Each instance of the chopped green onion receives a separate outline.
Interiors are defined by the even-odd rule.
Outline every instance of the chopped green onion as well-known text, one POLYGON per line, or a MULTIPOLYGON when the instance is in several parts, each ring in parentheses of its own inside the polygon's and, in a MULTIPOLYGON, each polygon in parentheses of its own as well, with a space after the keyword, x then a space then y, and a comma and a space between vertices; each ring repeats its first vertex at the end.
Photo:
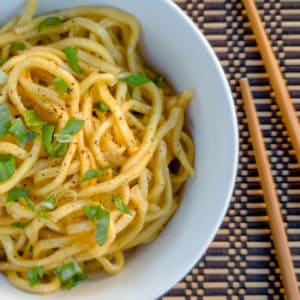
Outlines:
POLYGON ((34 266, 36 267, 31 267, 27 272, 27 278, 29 282, 29 285, 32 287, 39 284, 40 283, 40 279, 42 279, 44 275, 44 270, 43 266, 34 266))
POLYGON ((86 214, 89 219, 93 219, 98 217, 99 214, 100 216, 100 206, 86 206, 82 208, 84 209, 83 210, 85 214, 86 214))
POLYGON ((42 206, 47 209, 52 210, 55 208, 55 204, 56 200, 54 196, 50 196, 50 197, 46 199, 41 202, 41 206, 42 206))
POLYGON ((56 143, 53 148, 53 152, 51 157, 60 158, 58 157, 63 157, 67 151, 68 145, 67 143, 56 143))
POLYGON ((8 132, 11 124, 11 115, 7 104, 6 103, 2 103, 1 105, 0 103, 0 138, 4 137, 8 132))
POLYGON ((72 141, 74 137, 83 127, 85 123, 85 121, 81 119, 74 118, 70 118, 60 132, 54 135, 60 143, 67 143, 72 141))
POLYGON ((22 198, 25 203, 30 210, 35 211, 35 208, 28 196, 30 193, 30 191, 21 187, 17 186, 16 186, 10 190, 9 191, 6 198, 6 202, 12 202, 17 200, 20 198, 22 198))
POLYGON ((8 193, 6 200, 6 202, 12 202, 20 198, 22 198, 27 206, 30 210, 35 211, 35 208, 32 202, 29 198, 28 196, 30 193, 30 191, 24 188, 20 187, 13 187, 8 193))
POLYGON ((61 23, 64 21, 59 17, 51 16, 44 19, 44 20, 40 22, 38 29, 38 31, 42 31, 44 28, 45 27, 49 25, 56 25, 61 23))
POLYGON ((63 285, 65 288, 70 289, 76 286, 79 282, 87 279, 88 277, 88 275, 84 273, 79 273, 74 276, 69 280, 65 283, 63 285))
POLYGON ((42 138, 43 144, 46 152, 51 156, 53 149, 51 144, 55 127, 54 125, 47 125, 43 127, 43 131, 42 138))
POLYGON ((35 208, 28 196, 30 193, 31 192, 27 189, 20 187, 16 186, 9 191, 6 200, 6 202, 12 202, 20 198, 22 198, 27 206, 30 210, 35 211, 35 208))
POLYGON ((54 80, 54 84, 57 90, 61 93, 65 93, 67 92, 69 88, 67 83, 62 79, 57 77, 55 77, 54 80))
POLYGON ((10 49, 13 50, 19 51, 21 50, 25 50, 26 47, 24 43, 19 43, 11 45, 10 49))
POLYGON ((26 135, 21 144, 23 145, 25 144, 39 135, 39 134, 33 131, 30 131, 26 133, 26 135))
POLYGON ((7 59, 0 59, 0 66, 1 66, 7 62, 7 59))
POLYGON ((55 125, 47 125, 43 127, 42 132, 42 140, 44 148, 48 155, 53 158, 56 157, 62 157, 66 153, 67 149, 67 143, 71 141, 78 132, 83 128, 85 121, 80 119, 70 118, 60 132, 56 134, 54 134, 55 129, 55 125), (53 138, 53 133, 59 142, 52 145, 53 138))
POLYGON ((26 110, 24 113, 24 117, 26 125, 29 127, 41 127, 47 124, 46 123, 46 122, 40 120, 36 111, 34 110, 26 110))
POLYGON ((21 119, 22 118, 17 118, 12 124, 9 130, 9 134, 10 133, 15 137, 17 138, 20 143, 21 143, 25 140, 26 136, 26 128, 23 123, 21 119))
POLYGON ((52 156, 53 152, 53 148, 51 144, 53 138, 53 134, 55 129, 55 126, 53 125, 47 125, 43 127, 42 132, 42 140, 44 148, 48 155, 52 156))
POLYGON ((161 85, 163 81, 163 77, 164 76, 160 75, 155 77, 151 80, 158 86, 162 86, 161 85))
POLYGON ((6 200, 6 202, 12 202, 18 199, 19 198, 23 198, 29 195, 30 193, 31 192, 27 189, 20 187, 17 186, 9 190, 6 200))
POLYGON ((16 223, 12 223, 11 226, 17 228, 23 229, 27 227, 29 225, 27 223, 23 223, 15 222, 16 223))
POLYGON ((100 169, 94 169, 86 171, 84 175, 83 174, 82 182, 85 182, 91 179, 99 177, 104 175, 111 167, 110 165, 106 166, 105 166, 100 169))
POLYGON ((23 198, 25 203, 27 206, 31 211, 35 211, 35 209, 34 205, 31 200, 30 200, 28 196, 24 196, 23 198))
POLYGON ((13 156, 11 155, 0 155, 0 182, 6 181, 8 179, 13 175, 16 169, 16 162, 13 156))
POLYGON ((45 219, 49 219, 49 216, 46 209, 44 208, 43 208, 39 210, 38 209, 37 213, 40 217, 45 219))
POLYGON ((99 245, 102 246, 106 242, 107 238, 108 231, 110 219, 110 215, 108 211, 104 209, 100 206, 87 206, 83 208, 83 209, 85 213, 89 219, 95 219, 96 223, 95 238, 99 245))
POLYGON ((75 287, 78 282, 86 279, 87 275, 86 274, 82 272, 82 270, 77 262, 71 262, 73 263, 68 263, 56 268, 54 272, 55 272, 56 276, 58 276, 61 281, 63 286, 69 289, 75 287))
POLYGON ((95 106, 97 110, 98 110, 104 113, 108 112, 110 110, 109 106, 105 103, 101 101, 100 101, 98 102, 97 102, 95 106))
POLYGON ((115 208, 122 212, 126 214, 132 215, 131 211, 130 210, 126 204, 124 202, 120 195, 116 194, 113 194, 112 196, 112 200, 114 204, 115 208))
POLYGON ((51 144, 53 139, 53 135, 55 128, 55 126, 53 125, 47 125, 43 127, 42 132, 42 141, 44 148, 46 152, 51 158, 58 157, 63 157, 67 150, 67 144, 57 143, 53 146, 51 144))
POLYGON ((56 268, 55 271, 56 275, 59 277, 62 282, 65 282, 75 275, 81 273, 82 273, 82 271, 78 263, 76 262, 70 262, 72 263, 68 263, 56 268))
POLYGON ((77 56, 78 50, 77 48, 68 47, 64 49, 64 52, 66 56, 69 66, 75 71, 81 73, 83 72, 83 70, 79 64, 77 56))
POLYGON ((31 254, 32 253, 34 248, 32 244, 30 245, 29 246, 28 250, 31 254))
POLYGON ((146 75, 140 72, 138 72, 122 79, 122 81, 134 87, 137 87, 142 85, 151 81, 146 75))
POLYGON ((100 211, 100 212, 96 219, 96 225, 95 238, 99 245, 101 246, 105 243, 107 239, 108 229, 109 229, 110 215, 108 211, 101 208, 100 211))

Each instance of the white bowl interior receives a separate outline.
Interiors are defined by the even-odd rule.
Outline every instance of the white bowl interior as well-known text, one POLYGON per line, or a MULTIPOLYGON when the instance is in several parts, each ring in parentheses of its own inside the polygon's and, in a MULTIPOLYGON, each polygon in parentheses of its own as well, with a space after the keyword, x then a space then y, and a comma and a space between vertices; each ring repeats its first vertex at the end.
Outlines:
MULTIPOLYGON (((63 290, 53 295, 42 296, 45 300, 62 298, 91 300, 102 299, 154 299, 170 288, 187 273, 204 253, 221 223, 227 208, 233 188, 236 171, 238 153, 237 125, 232 97, 225 76, 213 52, 204 37, 186 16, 171 1, 165 0, 93 0, 40 0, 38 13, 49 12, 72 6, 83 5, 104 5, 113 6, 132 13, 139 19, 142 25, 142 44, 148 61, 171 81, 179 92, 191 87, 195 89, 196 95, 189 108, 189 118, 191 122, 191 130, 196 144, 196 175, 187 184, 180 208, 160 236, 151 244, 138 249, 137 253, 127 261, 124 271, 118 275, 98 280, 89 280, 72 290, 63 290)), ((40 297, 20 291, 10 285, 4 276, 0 276, 1 299, 21 300, 30 299, 40 299, 40 297)), ((22 12, 26 0, 11 0, 1 3, 0 23, 6 22, 11 17, 22 12)))

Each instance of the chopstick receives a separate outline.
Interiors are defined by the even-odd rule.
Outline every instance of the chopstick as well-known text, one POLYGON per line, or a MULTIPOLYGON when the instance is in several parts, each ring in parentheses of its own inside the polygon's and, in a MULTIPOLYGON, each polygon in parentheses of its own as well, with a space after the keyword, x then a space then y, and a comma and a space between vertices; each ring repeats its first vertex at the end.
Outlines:
POLYGON ((275 94, 275 98, 281 112, 283 120, 287 129, 299 165, 300 163, 300 125, 292 102, 282 74, 274 53, 272 49, 259 14, 256 7, 254 0, 242 0, 253 32, 255 36, 257 44, 267 72, 268 74, 271 85, 275 94))
POLYGON ((268 216, 276 253, 282 277, 284 289, 288 300, 296 300, 300 299, 298 285, 291 255, 281 213, 274 183, 263 139, 252 96, 248 80, 244 78, 240 80, 241 90, 250 133, 252 141, 259 174, 263 191, 268 216))

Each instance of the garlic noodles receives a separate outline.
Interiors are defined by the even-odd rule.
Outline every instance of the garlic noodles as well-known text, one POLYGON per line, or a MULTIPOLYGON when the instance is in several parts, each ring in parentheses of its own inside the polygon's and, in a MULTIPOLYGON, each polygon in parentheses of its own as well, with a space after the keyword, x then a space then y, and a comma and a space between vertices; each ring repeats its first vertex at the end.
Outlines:
POLYGON ((185 126, 185 112, 194 92, 190 89, 178 95, 163 77, 146 65, 137 46, 140 34, 140 25, 134 16, 110 7, 90 6, 76 7, 41 16, 34 16, 38 4, 38 0, 29 0, 22 16, 14 18, 0 28, 0 269, 14 286, 29 292, 40 294, 52 293, 61 288, 71 288, 88 277, 89 272, 101 270, 109 274, 117 274, 124 268, 125 252, 133 247, 153 241, 178 207, 181 188, 188 178, 193 175, 194 146, 193 141, 185 126))

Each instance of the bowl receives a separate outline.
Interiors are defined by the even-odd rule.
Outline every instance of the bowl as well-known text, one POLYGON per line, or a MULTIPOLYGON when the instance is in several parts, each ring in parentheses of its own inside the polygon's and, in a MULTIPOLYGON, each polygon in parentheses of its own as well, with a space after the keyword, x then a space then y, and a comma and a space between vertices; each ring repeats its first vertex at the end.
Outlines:
MULTIPOLYGON (((233 99, 224 73, 213 51, 202 34, 187 16, 170 0, 74 0, 70 1, 52 0, 44 0, 39 3, 38 14, 80 5, 103 5, 112 6, 134 14, 142 24, 141 44, 147 61, 169 79, 178 92, 193 87, 196 93, 188 111, 188 117, 192 134, 195 140, 196 154, 195 162, 196 174, 186 184, 180 207, 166 227, 155 241, 148 245, 138 248, 135 254, 129 258, 123 271, 115 276, 88 280, 71 290, 62 290, 57 293, 44 296, 34 295, 21 291, 10 285, 4 276, 0 274, 1 299, 21 300, 44 299, 61 299, 65 297, 73 300, 78 299, 90 300, 103 299, 156 299, 178 282, 197 262, 205 252, 218 229, 226 212, 231 197, 236 175, 238 151, 238 131, 233 99)), ((11 0, 1 3, 0 24, 23 11, 26 0, 11 0)))

